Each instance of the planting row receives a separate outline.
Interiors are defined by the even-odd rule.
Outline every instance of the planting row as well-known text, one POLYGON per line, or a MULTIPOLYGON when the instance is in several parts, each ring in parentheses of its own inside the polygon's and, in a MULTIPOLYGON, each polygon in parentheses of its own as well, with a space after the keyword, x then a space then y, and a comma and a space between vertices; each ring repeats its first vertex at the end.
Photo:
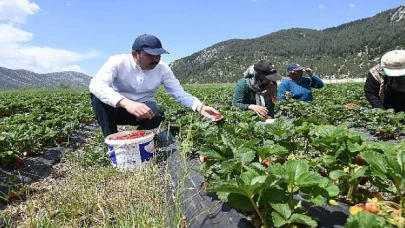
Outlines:
POLYGON ((206 123, 196 123, 192 125, 192 148, 199 153, 203 165, 201 169, 206 181, 205 187, 208 192, 216 192, 221 199, 240 211, 249 213, 253 219, 254 224, 269 227, 317 226, 317 218, 308 215, 308 207, 304 207, 305 204, 315 205, 338 205, 342 200, 347 204, 353 205, 350 212, 352 213, 347 222, 347 227, 404 227, 405 195, 405 143, 392 144, 383 142, 368 142, 365 136, 352 131, 345 126, 324 125, 311 119, 302 118, 293 122, 278 120, 270 125, 256 125, 257 118, 247 114, 243 116, 234 111, 222 109, 225 120, 217 125, 206 123))
POLYGON ((79 92, 75 93, 53 93, 31 94, 26 93, 14 95, 18 102, 23 108, 22 101, 26 103, 26 109, 21 109, 28 112, 14 110, 13 114, 1 119, 0 124, 0 163, 5 164, 10 164, 19 165, 20 157, 37 154, 42 152, 44 147, 61 144, 69 140, 75 130, 76 130, 83 124, 87 124, 94 120, 93 114, 91 110, 88 93, 84 92, 79 92))

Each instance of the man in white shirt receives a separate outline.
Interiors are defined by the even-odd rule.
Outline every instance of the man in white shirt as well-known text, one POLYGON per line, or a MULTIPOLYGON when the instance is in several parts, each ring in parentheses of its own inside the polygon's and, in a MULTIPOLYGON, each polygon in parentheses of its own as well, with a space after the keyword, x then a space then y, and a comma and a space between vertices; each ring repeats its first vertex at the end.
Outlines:
POLYGON ((132 54, 112 55, 92 79, 89 86, 92 102, 92 107, 99 124, 100 124, 104 137, 117 132, 117 125, 138 125, 138 129, 152 129, 158 127, 165 118, 163 110, 156 104, 154 97, 159 85, 163 85, 167 92, 179 103, 215 121, 219 120, 214 116, 220 113, 212 107, 203 105, 199 99, 184 91, 168 65, 160 61, 161 54, 170 54, 163 48, 159 39, 153 35, 145 34, 137 37, 132 45, 132 54))

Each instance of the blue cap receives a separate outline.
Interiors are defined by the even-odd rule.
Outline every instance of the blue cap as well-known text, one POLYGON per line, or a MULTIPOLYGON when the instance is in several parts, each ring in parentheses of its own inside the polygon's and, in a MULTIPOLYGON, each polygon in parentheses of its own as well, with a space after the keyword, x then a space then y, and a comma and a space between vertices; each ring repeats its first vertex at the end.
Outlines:
POLYGON ((162 46, 161 41, 156 37, 152 35, 147 34, 143 34, 143 35, 138 36, 135 40, 132 47, 132 50, 137 51, 144 51, 150 55, 154 55, 155 56, 163 54, 169 54, 162 46))
POLYGON ((304 70, 304 67, 303 67, 298 64, 294 63, 291 63, 287 65, 287 73, 291 71, 298 71, 302 70, 300 71, 304 70))

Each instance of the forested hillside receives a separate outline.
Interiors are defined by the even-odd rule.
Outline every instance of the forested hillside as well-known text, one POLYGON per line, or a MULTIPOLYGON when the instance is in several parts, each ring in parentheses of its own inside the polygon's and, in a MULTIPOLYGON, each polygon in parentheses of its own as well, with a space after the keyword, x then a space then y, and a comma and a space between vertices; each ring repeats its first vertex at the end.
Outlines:
POLYGON ((0 67, 0 89, 10 89, 33 88, 73 88, 88 87, 91 77, 85 74, 78 72, 69 71, 49 73, 47 74, 40 74, 26 70, 14 70, 2 67, 0 67))
POLYGON ((312 66, 316 71, 324 77, 339 78, 350 78, 363 77, 369 68, 376 63, 383 53, 396 48, 405 49, 405 4, 400 7, 382 12, 372 17, 359 20, 322 30, 317 30, 301 28, 294 28, 282 30, 260 37, 252 39, 234 39, 221 42, 184 58, 174 61, 171 66, 176 76, 184 83, 234 82, 241 77, 243 71, 250 65, 256 61, 265 58, 272 60, 280 72, 284 73, 286 64, 290 62, 297 62, 302 65, 312 66))

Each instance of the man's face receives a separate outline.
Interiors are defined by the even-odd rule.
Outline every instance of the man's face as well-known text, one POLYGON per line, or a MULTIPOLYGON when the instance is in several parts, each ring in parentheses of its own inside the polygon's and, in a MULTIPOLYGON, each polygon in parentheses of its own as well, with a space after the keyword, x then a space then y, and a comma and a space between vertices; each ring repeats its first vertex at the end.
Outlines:
POLYGON ((291 78, 293 81, 297 81, 301 79, 302 78, 303 72, 302 70, 297 70, 299 71, 291 71, 289 74, 291 78))
POLYGON ((155 68, 160 61, 161 57, 160 55, 154 56, 147 53, 143 51, 135 52, 137 51, 132 51, 132 54, 134 59, 139 66, 144 70, 150 70, 155 68))

